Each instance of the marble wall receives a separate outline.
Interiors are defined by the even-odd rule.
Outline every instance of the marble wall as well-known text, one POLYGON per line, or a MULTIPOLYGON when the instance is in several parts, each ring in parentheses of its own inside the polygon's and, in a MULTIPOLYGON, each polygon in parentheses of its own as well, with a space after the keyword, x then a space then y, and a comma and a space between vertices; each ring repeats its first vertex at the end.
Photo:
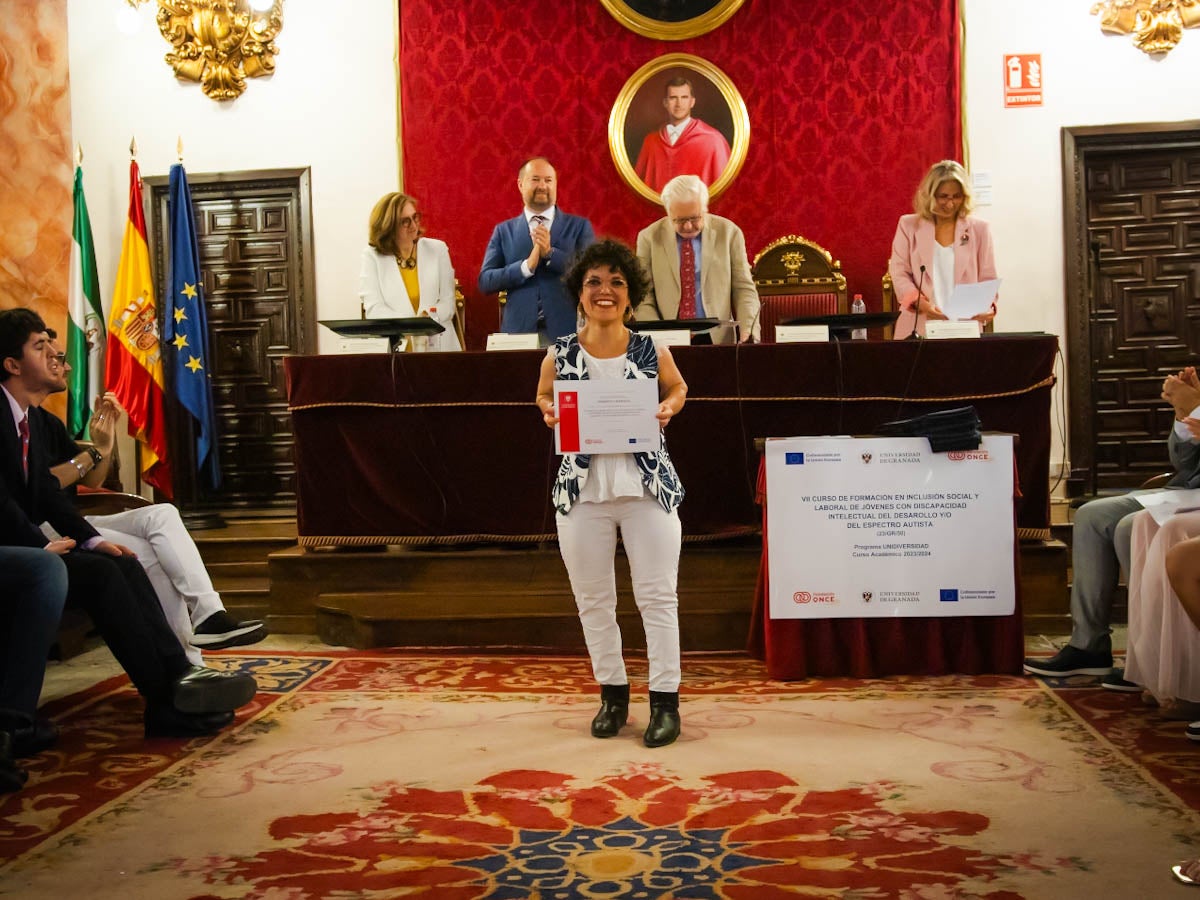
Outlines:
POLYGON ((62 331, 65 324, 72 220, 71 110, 68 71, 67 0, 5 0, 0 9, 0 307, 29 306, 37 310, 51 326, 62 331))

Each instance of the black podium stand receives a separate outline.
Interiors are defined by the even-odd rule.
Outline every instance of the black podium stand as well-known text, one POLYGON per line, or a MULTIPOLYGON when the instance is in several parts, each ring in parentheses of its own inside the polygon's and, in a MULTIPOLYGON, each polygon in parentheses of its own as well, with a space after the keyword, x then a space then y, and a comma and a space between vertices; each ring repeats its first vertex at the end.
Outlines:
POLYGON ((319 320, 319 324, 323 325, 343 337, 383 337, 389 339, 389 349, 394 351, 400 340, 405 337, 437 335, 445 331, 444 325, 427 316, 418 317, 332 320, 319 320))

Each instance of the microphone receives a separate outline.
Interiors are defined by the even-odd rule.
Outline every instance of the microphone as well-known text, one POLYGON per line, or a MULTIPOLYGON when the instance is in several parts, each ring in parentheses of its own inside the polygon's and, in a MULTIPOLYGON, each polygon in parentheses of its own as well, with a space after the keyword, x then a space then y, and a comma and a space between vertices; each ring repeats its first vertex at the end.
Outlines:
POLYGON ((912 331, 904 340, 912 340, 921 338, 918 332, 919 311, 918 310, 922 287, 926 269, 925 265, 921 265, 919 270, 920 274, 918 284, 918 291, 917 300, 914 304, 913 310, 914 312, 914 322, 912 331))
MULTIPOLYGON (((756 311, 752 319, 748 329, 748 337, 747 342, 753 342, 753 338, 754 328, 760 316, 763 306, 760 298, 759 307, 756 311)), ((737 324, 736 314, 734 320, 738 339, 736 343, 741 343, 740 325, 737 324)))

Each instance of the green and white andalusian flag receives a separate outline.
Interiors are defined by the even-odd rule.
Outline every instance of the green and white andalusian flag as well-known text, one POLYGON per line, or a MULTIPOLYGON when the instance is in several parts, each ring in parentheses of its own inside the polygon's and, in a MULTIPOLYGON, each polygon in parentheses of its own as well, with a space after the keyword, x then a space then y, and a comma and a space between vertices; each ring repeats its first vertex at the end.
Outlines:
POLYGON ((98 283, 93 238, 83 188, 81 166, 75 169, 73 239, 70 261, 70 280, 68 296, 68 314, 67 357, 70 365, 67 425, 74 439, 85 439, 92 407, 97 397, 104 392, 105 353, 107 336, 98 283))

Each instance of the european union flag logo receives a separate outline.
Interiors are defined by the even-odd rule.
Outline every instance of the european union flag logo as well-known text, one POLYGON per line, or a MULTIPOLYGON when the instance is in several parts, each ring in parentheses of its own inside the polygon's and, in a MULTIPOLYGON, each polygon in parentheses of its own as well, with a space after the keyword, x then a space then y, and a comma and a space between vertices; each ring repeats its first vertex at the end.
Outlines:
POLYGON ((958 589, 941 589, 939 598, 941 602, 959 602, 959 593, 958 589))
POLYGON ((198 470, 206 475, 209 486, 215 490, 221 482, 211 387, 207 323, 198 262, 198 251, 190 192, 182 164, 171 166, 169 181, 169 211, 171 244, 168 290, 163 327, 164 342, 170 347, 172 382, 177 399, 196 420, 195 454, 198 470))
POLYGON ((785 465, 804 465, 804 452, 785 452, 785 465))

